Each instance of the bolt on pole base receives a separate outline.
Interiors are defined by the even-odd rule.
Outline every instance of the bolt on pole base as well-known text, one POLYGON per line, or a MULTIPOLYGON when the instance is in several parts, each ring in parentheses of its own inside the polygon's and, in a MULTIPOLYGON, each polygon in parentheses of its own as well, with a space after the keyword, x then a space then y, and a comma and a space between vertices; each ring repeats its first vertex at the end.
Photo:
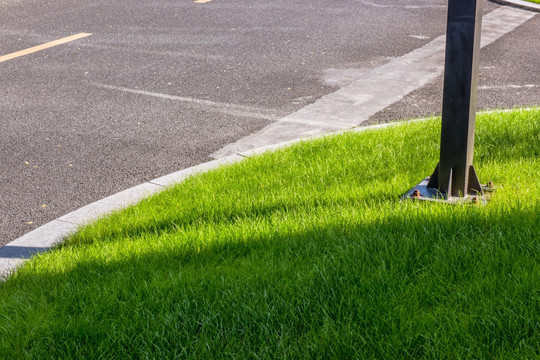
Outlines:
POLYGON ((491 193, 496 189, 491 181, 484 185, 480 185, 481 191, 469 193, 463 196, 449 196, 445 193, 441 193, 437 188, 432 187, 429 185, 433 177, 427 177, 427 178, 410 190, 401 198, 404 200, 410 200, 427 201, 451 204, 479 204, 486 205, 491 195, 491 193))

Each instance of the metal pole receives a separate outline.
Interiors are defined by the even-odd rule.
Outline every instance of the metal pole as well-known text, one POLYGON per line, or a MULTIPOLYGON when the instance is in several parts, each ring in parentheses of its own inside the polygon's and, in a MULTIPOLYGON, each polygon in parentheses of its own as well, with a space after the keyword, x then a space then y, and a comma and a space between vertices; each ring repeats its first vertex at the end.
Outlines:
POLYGON ((465 197, 470 194, 483 195, 481 186, 472 163, 473 159, 476 106, 477 81, 481 30, 482 0, 449 0, 448 11, 442 117, 440 156, 439 162, 431 177, 409 192, 406 197, 420 198, 424 197, 435 198, 443 196, 447 199, 451 197, 465 197))
POLYGON ((478 66, 481 30, 482 0, 449 0, 447 30, 446 54, 444 79, 440 158, 438 167, 431 178, 428 187, 437 188, 440 192, 449 196, 463 196, 475 192, 483 192, 472 164, 473 157, 478 66))

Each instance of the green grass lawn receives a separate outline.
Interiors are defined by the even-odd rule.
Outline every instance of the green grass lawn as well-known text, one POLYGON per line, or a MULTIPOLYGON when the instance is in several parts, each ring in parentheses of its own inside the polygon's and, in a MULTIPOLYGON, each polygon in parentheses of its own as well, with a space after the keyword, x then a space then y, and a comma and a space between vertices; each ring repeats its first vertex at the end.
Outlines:
POLYGON ((527 0, 527 1, 535 3, 540 4, 540 0, 527 0))
POLYGON ((493 180, 498 187, 487 205, 451 205, 400 200, 400 196, 433 171, 438 157, 440 119, 330 137, 304 143, 197 176, 139 204, 82 229, 56 250, 36 257, 0 286, 0 359, 165 359, 188 358, 264 359, 289 358, 338 359, 453 359, 458 358, 517 359, 540 358, 540 109, 478 116, 474 164, 482 181, 493 180))

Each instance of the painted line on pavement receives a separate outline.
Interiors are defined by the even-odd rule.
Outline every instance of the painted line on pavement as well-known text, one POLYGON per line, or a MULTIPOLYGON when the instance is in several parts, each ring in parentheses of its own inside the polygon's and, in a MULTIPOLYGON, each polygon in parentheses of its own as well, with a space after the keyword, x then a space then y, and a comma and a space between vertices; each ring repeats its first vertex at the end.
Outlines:
POLYGON ((210 101, 194 98, 184 97, 159 93, 151 92, 143 90, 127 88, 97 83, 90 83, 93 85, 101 88, 120 91, 133 94, 142 95, 169 100, 178 101, 197 106, 209 111, 213 111, 234 116, 260 119, 271 120, 275 121, 279 119, 275 114, 270 112, 277 112, 270 109, 261 108, 235 104, 210 101))
POLYGON ((0 63, 37 52, 43 50, 63 44, 77 40, 86 37, 93 35, 89 33, 80 33, 74 35, 59 39, 43 44, 32 47, 12 53, 6 55, 0 56, 0 63))
POLYGON ((524 85, 518 85, 508 84, 510 85, 490 86, 479 86, 478 89, 481 90, 498 90, 517 89, 529 88, 528 89, 539 87, 539 85, 530 84, 524 85))
POLYGON ((412 9, 433 8, 446 8, 446 5, 401 5, 403 4, 397 5, 379 4, 374 2, 362 0, 361 3, 365 5, 380 8, 399 8, 412 9))
MULTIPOLYGON (((356 126, 367 120, 373 115, 401 99, 411 92, 438 78, 443 73, 445 52, 446 35, 442 35, 424 46, 391 61, 386 64, 368 71, 359 79, 333 93, 324 96, 315 102, 285 117, 255 133, 226 146, 211 155, 212 159, 235 154, 251 149, 298 138, 342 130, 356 126)), ((511 7, 501 7, 484 16, 482 24, 482 33, 481 46, 485 47, 533 17, 537 14, 511 7)))

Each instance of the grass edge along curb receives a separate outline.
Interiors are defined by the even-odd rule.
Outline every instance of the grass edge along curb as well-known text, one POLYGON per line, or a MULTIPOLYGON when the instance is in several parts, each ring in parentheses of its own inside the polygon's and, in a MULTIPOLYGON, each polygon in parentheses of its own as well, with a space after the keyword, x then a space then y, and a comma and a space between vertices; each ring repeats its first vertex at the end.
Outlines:
MULTIPOLYGON (((249 150, 188 168, 154 179, 99 200, 85 206, 60 217, 43 225, 5 245, 0 248, 0 281, 5 280, 34 255, 48 251, 61 243, 80 228, 109 215, 112 212, 121 210, 161 191, 190 177, 218 168, 222 166, 239 162, 247 158, 293 145, 303 141, 311 141, 323 137, 345 133, 381 129, 399 125, 406 121, 398 121, 389 123, 358 127, 333 133, 326 134, 286 141, 281 143, 264 146, 260 148, 249 150)), ((407 120, 413 122, 430 120, 429 118, 407 120)))
MULTIPOLYGON (((0 282, 8 277, 20 266, 34 255, 46 251, 63 242, 66 237, 74 233, 81 227, 102 217, 106 217, 110 212, 120 210, 170 186, 176 183, 184 181, 188 177, 214 169, 229 163, 234 163, 255 155, 293 145, 301 141, 309 141, 323 137, 350 132, 359 132, 375 129, 383 129, 390 126, 400 125, 403 121, 358 127, 338 132, 297 139, 242 152, 237 154, 198 165, 169 174, 125 190, 85 206, 60 217, 29 232, 0 248, 0 282)), ((500 112, 514 111, 512 109, 479 112, 478 114, 488 114, 494 112, 500 112)), ((424 121, 432 118, 422 118, 407 120, 413 122, 424 121)), ((521 110, 530 110, 530 108, 525 108, 521 110)))

